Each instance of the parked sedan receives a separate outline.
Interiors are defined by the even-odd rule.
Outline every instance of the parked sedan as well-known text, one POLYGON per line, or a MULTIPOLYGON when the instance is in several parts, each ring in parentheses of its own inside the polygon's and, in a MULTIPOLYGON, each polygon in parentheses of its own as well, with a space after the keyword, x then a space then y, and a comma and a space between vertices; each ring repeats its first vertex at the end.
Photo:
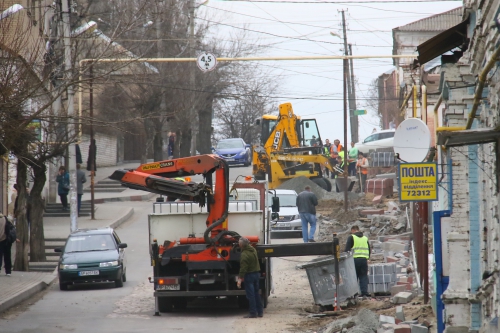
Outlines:
POLYGON ((361 142, 356 143, 355 146, 357 147, 359 152, 363 152, 364 154, 368 154, 370 150, 375 150, 381 148, 394 148, 394 138, 395 130, 383 130, 372 134, 366 138, 361 142))
POLYGON ((127 244, 121 242, 115 231, 111 228, 105 228, 101 229, 86 229, 78 230, 70 234, 63 249, 55 249, 55 252, 62 252, 59 262, 58 271, 60 290, 67 290, 69 285, 81 283, 114 282, 116 287, 122 287, 126 279, 126 263, 125 250, 127 244))
POLYGON ((217 146, 213 149, 214 153, 225 159, 230 165, 235 164, 243 164, 248 167, 252 161, 252 155, 250 145, 245 143, 243 139, 239 138, 232 138, 230 139, 223 139, 218 142, 217 146))
POLYGON ((296 203, 297 193, 293 190, 278 189, 274 190, 269 190, 269 205, 272 206, 272 196, 274 196, 274 191, 276 191, 276 196, 279 197, 280 205, 279 218, 277 222, 271 222, 271 231, 276 232, 282 234, 295 234, 302 233, 302 225, 298 210, 296 203))

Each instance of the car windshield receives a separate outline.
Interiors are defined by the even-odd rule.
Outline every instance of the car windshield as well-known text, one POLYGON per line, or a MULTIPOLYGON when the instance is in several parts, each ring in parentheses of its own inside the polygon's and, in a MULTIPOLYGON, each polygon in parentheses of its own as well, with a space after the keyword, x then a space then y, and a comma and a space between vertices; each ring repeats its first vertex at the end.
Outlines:
POLYGON ((242 141, 240 140, 223 140, 225 141, 220 141, 217 146, 217 149, 225 149, 240 148, 244 148, 244 145, 242 141))
MULTIPOLYGON (((277 197, 279 197, 280 203, 280 207, 295 207, 296 205, 296 198, 297 196, 293 194, 277 194, 277 197)), ((271 195, 271 193, 268 198, 269 198, 269 206, 272 206, 272 198, 274 195, 275 194, 271 195)))
POLYGON ((68 239, 65 249, 65 253, 76 252, 98 251, 105 250, 112 250, 116 249, 115 244, 111 235, 107 234, 100 235, 91 235, 73 236, 68 239))

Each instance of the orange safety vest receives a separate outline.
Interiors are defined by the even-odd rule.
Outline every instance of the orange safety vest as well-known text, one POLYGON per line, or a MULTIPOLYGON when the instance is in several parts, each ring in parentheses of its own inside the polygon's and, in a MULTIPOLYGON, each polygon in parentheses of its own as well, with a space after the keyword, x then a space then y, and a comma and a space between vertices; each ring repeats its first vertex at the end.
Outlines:
POLYGON ((340 143, 337 147, 335 144, 332 144, 331 147, 331 157, 333 158, 337 158, 338 156, 338 152, 342 151, 342 146, 340 143))
POLYGON ((368 172, 367 168, 362 168, 359 166, 366 164, 367 159, 366 158, 362 158, 364 159, 361 159, 361 163, 359 163, 359 159, 358 158, 359 168, 362 174, 368 174, 368 172))

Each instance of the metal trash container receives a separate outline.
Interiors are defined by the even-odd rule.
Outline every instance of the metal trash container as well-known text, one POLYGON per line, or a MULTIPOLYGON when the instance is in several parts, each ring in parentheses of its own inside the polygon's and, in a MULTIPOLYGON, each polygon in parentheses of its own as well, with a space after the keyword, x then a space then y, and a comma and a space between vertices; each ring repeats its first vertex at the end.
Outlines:
MULTIPOLYGON (((301 267, 306 269, 311 289, 315 303, 323 306, 335 304, 335 294, 336 290, 335 281, 335 268, 333 255, 316 259, 308 263, 301 265, 301 267)), ((341 254, 339 262, 340 283, 337 298, 337 302, 342 302, 352 297, 359 292, 359 286, 357 280, 353 256, 351 252, 341 254)))

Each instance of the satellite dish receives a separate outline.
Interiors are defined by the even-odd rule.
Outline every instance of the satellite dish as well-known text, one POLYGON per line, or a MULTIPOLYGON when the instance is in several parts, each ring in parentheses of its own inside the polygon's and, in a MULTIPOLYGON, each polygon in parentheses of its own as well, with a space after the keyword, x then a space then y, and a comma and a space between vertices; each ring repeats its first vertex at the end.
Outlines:
POLYGON ((411 118, 403 121, 396 129, 394 137, 394 153, 399 154, 399 158, 403 161, 410 162, 422 162, 428 154, 431 142, 430 132, 426 124, 422 120, 415 118, 411 118))

